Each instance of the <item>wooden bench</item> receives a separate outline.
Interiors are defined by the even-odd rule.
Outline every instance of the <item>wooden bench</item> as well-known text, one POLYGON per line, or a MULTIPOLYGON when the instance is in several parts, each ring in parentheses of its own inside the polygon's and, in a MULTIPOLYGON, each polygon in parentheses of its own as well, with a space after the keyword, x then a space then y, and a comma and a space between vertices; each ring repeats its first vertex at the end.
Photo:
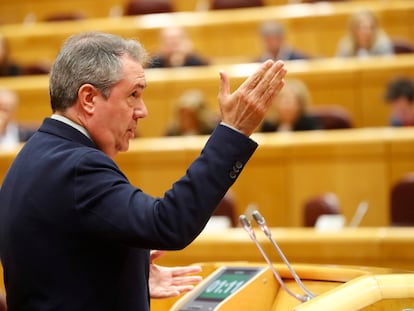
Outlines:
MULTIPOLYGON (((124 14, 125 8, 128 0, 111 0, 99 1, 99 5, 97 5, 97 0, 83 0, 61 1, 57 2, 52 0, 22 0, 16 1, 0 0, 1 19, 0 23, 21 23, 31 15, 38 21, 43 21, 49 16, 61 13, 81 12, 87 18, 100 18, 112 15, 124 14)), ((203 6, 201 0, 172 0, 174 10, 178 12, 185 11, 193 11, 200 10, 203 6)), ((284 5, 289 4, 289 0, 264 0, 264 4, 268 6, 277 5, 284 5)), ((360 0, 352 0, 355 1, 362 1, 360 0)))
MULTIPOLYGON (((388 81, 395 76, 400 75, 414 76, 414 55, 401 55, 396 57, 374 58, 365 60, 351 59, 329 59, 306 61, 293 61, 285 63, 288 70, 287 78, 301 78, 309 87, 315 105, 340 105, 349 111, 355 127, 361 127, 384 126, 388 125, 389 106, 384 103, 383 96, 388 81)), ((153 137, 163 135, 168 122, 172 116, 172 108, 176 100, 185 90, 197 88, 203 91, 208 97, 210 108, 214 111, 218 111, 217 95, 219 84, 219 70, 223 69, 230 75, 232 88, 236 88, 257 68, 258 64, 242 64, 238 65, 212 66, 199 68, 153 69, 146 70, 146 75, 148 86, 144 94, 144 99, 149 111, 149 116, 139 123, 138 129, 140 137, 153 137)), ((7 87, 17 91, 20 98, 20 104, 17 114, 17 119, 22 122, 39 123, 45 117, 51 114, 48 90, 48 76, 23 76, 11 78, 0 78, 0 86, 7 87)))
MULTIPOLYGON (((259 148, 233 187, 236 199, 238 215, 244 213, 249 204, 255 204, 268 219, 271 226, 303 226, 303 207, 305 200, 316 194, 327 192, 337 193, 346 221, 350 221, 361 201, 367 201, 370 207, 361 225, 368 226, 380 226, 389 225, 389 206, 391 185, 407 172, 414 171, 414 165, 411 160, 414 155, 414 129, 408 128, 399 129, 391 128, 371 128, 346 130, 264 134, 256 134, 252 137, 260 144, 259 148)), ((199 153, 207 137, 190 137, 139 139, 133 141, 129 152, 119 154, 116 160, 133 184, 154 195, 160 196, 180 177, 191 162, 199 153)))
MULTIPOLYGON (((285 133, 254 134, 253 138, 259 143, 259 147, 232 188, 236 197, 237 215, 243 214, 250 204, 255 204, 266 218, 271 226, 282 226, 286 227, 303 225, 303 205, 306 199, 317 194, 329 191, 337 194, 344 215, 348 224, 361 201, 368 201, 369 209, 362 222, 361 226, 389 226, 389 218, 390 186, 409 171, 414 171, 414 128, 370 128, 363 129, 285 133)), ((207 139, 204 135, 194 137, 152 138, 142 138, 131 141, 130 151, 118 154, 115 160, 133 184, 154 196, 162 196, 178 178, 182 176, 189 165, 199 154, 207 139)), ((16 153, 0 152, 0 184, 16 153)))
POLYGON ((200 12, 180 12, 139 16, 114 18, 94 18, 78 21, 51 23, 36 23, 29 25, 21 25, 17 24, 0 26, 0 31, 9 42, 12 58, 22 64, 29 64, 42 61, 51 62, 55 57, 63 41, 70 35, 78 32, 96 30, 114 33, 129 37, 139 38, 150 52, 154 52, 158 45, 158 34, 161 27, 176 26, 182 26, 187 29, 197 51, 209 58, 214 63, 245 62, 251 61, 259 55, 262 49, 258 33, 258 27, 261 22, 268 20, 277 20, 286 26, 289 43, 307 53, 316 57, 329 57, 335 54, 338 41, 346 33, 348 18, 352 13, 364 7, 372 10, 378 17, 380 23, 390 36, 404 37, 414 42, 414 35, 413 28, 410 22, 414 16, 414 2, 402 0, 394 1, 369 1, 321 3, 310 4, 308 3, 292 5, 200 12))

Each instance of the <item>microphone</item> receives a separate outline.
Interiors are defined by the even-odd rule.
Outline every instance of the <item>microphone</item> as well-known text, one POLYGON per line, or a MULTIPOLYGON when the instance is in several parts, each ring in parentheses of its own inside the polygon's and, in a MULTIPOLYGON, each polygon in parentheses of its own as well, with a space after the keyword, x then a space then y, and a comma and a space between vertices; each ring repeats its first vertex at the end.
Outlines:
POLYGON ((366 213, 367 213, 368 207, 368 202, 364 201, 360 202, 349 224, 349 227, 358 227, 366 213))
POLYGON ((251 223, 245 215, 240 215, 239 218, 240 223, 245 230, 248 234, 259 250, 263 257, 267 263, 273 274, 282 288, 290 295, 298 300, 302 302, 308 301, 309 299, 308 297, 304 296, 302 296, 291 291, 286 285, 283 281, 281 277, 275 269, 270 259, 257 239, 252 227, 251 223))
POLYGON ((269 239, 284 263, 285 263, 294 279, 303 291, 305 295, 301 296, 304 300, 301 301, 307 301, 317 296, 307 289, 293 268, 280 248, 276 242, 273 238, 270 230, 264 218, 257 210, 252 212, 252 216, 255 221, 260 228, 269 239))

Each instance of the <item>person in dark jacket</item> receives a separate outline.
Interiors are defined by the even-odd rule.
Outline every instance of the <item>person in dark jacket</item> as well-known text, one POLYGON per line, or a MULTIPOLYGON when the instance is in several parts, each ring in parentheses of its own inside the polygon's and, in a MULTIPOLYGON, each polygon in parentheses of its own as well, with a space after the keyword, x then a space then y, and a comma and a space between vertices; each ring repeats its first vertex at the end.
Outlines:
POLYGON ((263 50, 262 54, 254 61, 259 62, 263 62, 269 59, 276 60, 280 59, 283 60, 292 60, 309 59, 310 57, 306 54, 298 50, 291 47, 286 41, 286 31, 283 25, 277 22, 273 21, 266 21, 261 24, 259 28, 259 35, 261 42, 263 50))
POLYGON ((193 49, 192 43, 186 31, 180 27, 167 27, 160 30, 159 39, 159 47, 157 52, 153 56, 148 65, 149 68, 166 68, 173 67, 196 66, 205 66, 209 64, 208 60, 196 53, 193 49))
POLYGON ((10 55, 8 45, 5 37, 4 37, 0 35, 0 76, 2 77, 13 76, 17 76, 23 74, 23 69, 17 64, 10 59, 10 55))
POLYGON ((322 129, 323 127, 319 119, 313 116, 309 113, 310 99, 310 95, 307 87, 301 80, 293 79, 287 79, 285 86, 278 97, 275 98, 272 108, 263 122, 260 128, 260 132, 291 131, 305 131, 322 129))
POLYGON ((221 109, 221 121, 208 140, 200 155, 162 197, 153 197, 130 183, 113 159, 118 152, 127 151, 139 120, 147 116, 148 112, 143 100, 143 93, 147 85, 144 69, 147 54, 137 41, 123 39, 115 35, 93 32, 74 35, 65 42, 52 67, 49 84, 50 97, 53 114, 44 120, 40 128, 22 148, 9 169, 0 190, 0 256, 4 271, 8 311, 26 310, 37 311, 57 310, 62 311, 86 310, 91 311, 149 311, 150 297, 159 298, 177 295, 187 289, 189 280, 179 277, 188 270, 161 270, 153 262, 158 255, 150 250, 173 250, 182 249, 194 240, 203 229, 220 201, 239 175, 257 147, 256 143, 249 137, 259 125, 274 98, 283 86, 286 72, 282 61, 263 63, 235 92, 230 93, 230 80, 225 72, 220 73, 221 80, 218 99, 221 109))

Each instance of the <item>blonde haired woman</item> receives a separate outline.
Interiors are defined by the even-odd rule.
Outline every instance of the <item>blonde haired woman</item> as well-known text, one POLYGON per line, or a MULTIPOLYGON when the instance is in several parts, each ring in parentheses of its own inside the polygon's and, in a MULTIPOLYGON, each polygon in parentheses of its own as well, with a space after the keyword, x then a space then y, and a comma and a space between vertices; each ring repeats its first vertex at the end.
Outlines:
POLYGON ((166 135, 171 136, 198 135, 204 135, 211 134, 214 128, 217 126, 218 118, 209 110, 206 97, 202 91, 195 89, 190 89, 183 93, 178 99, 176 103, 173 119, 168 128, 166 135))
POLYGON ((262 124, 260 130, 262 132, 287 131, 301 131, 322 129, 322 126, 320 122, 317 118, 310 115, 308 109, 311 103, 310 93, 306 85, 301 80, 293 79, 285 79, 285 85, 279 94, 274 100, 273 105, 266 118, 262 124))
POLYGON ((381 28, 375 15, 370 10, 361 10, 356 12, 350 17, 348 29, 348 34, 339 42, 336 55, 339 57, 367 57, 375 55, 389 55, 394 54, 392 42, 387 35, 381 28))

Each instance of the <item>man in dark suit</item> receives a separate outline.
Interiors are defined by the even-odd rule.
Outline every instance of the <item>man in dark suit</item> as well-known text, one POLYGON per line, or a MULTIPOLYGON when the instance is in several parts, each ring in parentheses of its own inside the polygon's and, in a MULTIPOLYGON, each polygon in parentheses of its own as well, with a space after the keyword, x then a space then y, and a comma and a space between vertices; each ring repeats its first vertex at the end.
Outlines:
POLYGON ((260 38, 263 48, 263 53, 254 61, 259 62, 263 62, 269 59, 278 60, 294 60, 309 59, 310 57, 304 53, 298 50, 291 47, 286 41, 286 33, 285 29, 283 25, 277 22, 271 21, 266 21, 260 25, 259 32, 260 38))
POLYGON ((167 283, 167 291, 163 293, 152 274, 150 249, 170 250, 180 249, 191 243, 202 230, 217 205, 239 174, 257 146, 249 137, 261 122, 274 97, 283 85, 283 78, 286 73, 282 62, 267 61, 234 92, 230 93, 229 78, 224 72, 220 73, 221 81, 219 100, 222 113, 222 122, 214 131, 200 155, 191 165, 184 176, 173 185, 163 198, 154 198, 131 184, 112 159, 120 151, 126 151, 134 135, 138 120, 147 116, 147 111, 142 96, 147 83, 144 75, 145 52, 138 42, 103 33, 86 33, 73 36, 63 46, 52 68, 50 78, 50 94, 53 116, 45 119, 38 132, 26 143, 11 166, 0 191, 0 254, 4 269, 9 311, 24 310, 75 310, 102 311, 106 310, 143 311, 149 310, 149 298, 176 295, 185 289, 175 285, 173 276, 162 275, 162 283, 167 283))

